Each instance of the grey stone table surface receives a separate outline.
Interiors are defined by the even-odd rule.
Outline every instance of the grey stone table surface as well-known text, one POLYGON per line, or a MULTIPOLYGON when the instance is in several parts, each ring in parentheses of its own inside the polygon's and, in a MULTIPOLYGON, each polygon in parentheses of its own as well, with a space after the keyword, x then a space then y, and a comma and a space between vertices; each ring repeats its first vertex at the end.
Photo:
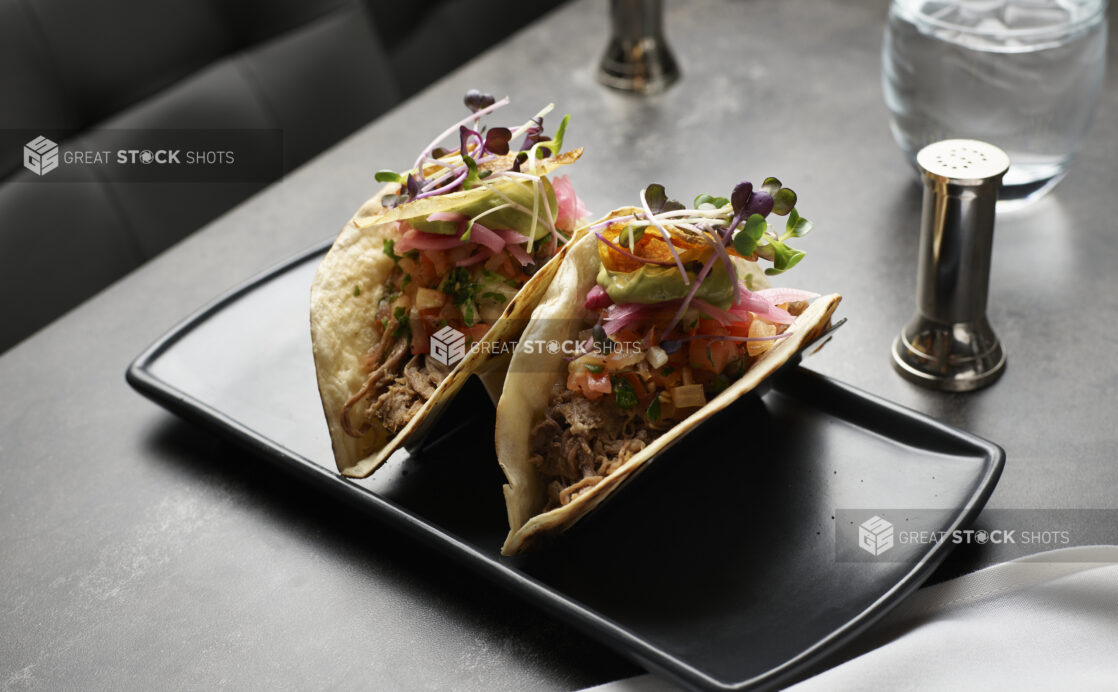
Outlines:
POLYGON ((122 373, 135 355, 195 308, 249 276, 333 235, 374 188, 373 170, 406 167, 421 144, 460 114, 460 95, 471 86, 514 97, 509 118, 526 117, 549 100, 573 115, 568 141, 587 150, 571 177, 594 212, 632 202, 638 189, 655 180, 683 198, 775 174, 796 189, 817 230, 801 244, 809 256, 794 273, 796 286, 843 293, 846 324, 837 342, 809 362, 811 368, 999 442, 1009 457, 991 507, 1118 508, 1118 357, 1118 242, 1116 49, 1109 49, 1110 78, 1084 149, 1069 176, 1048 199, 997 221, 989 315, 1011 356, 1007 374, 988 390, 968 395, 935 394, 898 379, 887 360, 890 341, 912 312, 920 188, 890 137, 879 85, 879 55, 886 1, 782 0, 667 2, 667 33, 683 67, 684 79, 661 96, 635 99, 597 86, 591 69, 606 40, 605 4, 579 0, 516 35, 149 263, 0 358, 0 688, 196 688, 571 689, 631 674, 638 669, 586 638, 389 531, 354 530, 355 517, 249 455, 176 418, 128 389, 122 373))

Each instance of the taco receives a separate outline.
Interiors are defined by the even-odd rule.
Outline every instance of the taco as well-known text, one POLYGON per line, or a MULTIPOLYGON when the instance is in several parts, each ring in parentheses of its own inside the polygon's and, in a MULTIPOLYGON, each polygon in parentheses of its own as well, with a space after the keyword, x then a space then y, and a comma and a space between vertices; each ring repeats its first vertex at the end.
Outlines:
POLYGON ((543 134, 543 118, 550 106, 518 128, 480 127, 480 119, 509 102, 471 91, 465 101, 473 113, 444 132, 422 152, 411 171, 380 171, 375 179, 386 184, 343 229, 318 268, 310 295, 310 327, 318 384, 338 469, 344 475, 364 478, 401 446, 420 440, 444 404, 498 349, 478 347, 507 341, 524 322, 548 284, 585 211, 566 177, 548 178, 548 173, 579 158, 582 149, 560 153, 568 118, 564 117, 553 138, 543 134), (439 148, 441 141, 456 134, 458 147, 449 151, 439 148), (518 151, 509 146, 523 137, 518 151))
POLYGON ((795 194, 770 177, 756 192, 748 182, 736 186, 730 199, 701 195, 690 210, 667 199, 662 186, 654 185, 641 192, 642 207, 618 209, 588 228, 591 232, 573 244, 524 331, 510 362, 497 412, 496 443, 498 459, 508 482, 504 487, 510 530, 501 553, 516 554, 577 522, 659 454, 705 420, 751 390, 825 330, 841 297, 769 287, 766 278, 792 268, 804 255, 786 244, 789 238, 805 235, 812 226, 795 211, 795 194), (784 231, 775 232, 766 219, 770 213, 788 216, 784 231), (763 273, 757 261, 773 263, 763 273))

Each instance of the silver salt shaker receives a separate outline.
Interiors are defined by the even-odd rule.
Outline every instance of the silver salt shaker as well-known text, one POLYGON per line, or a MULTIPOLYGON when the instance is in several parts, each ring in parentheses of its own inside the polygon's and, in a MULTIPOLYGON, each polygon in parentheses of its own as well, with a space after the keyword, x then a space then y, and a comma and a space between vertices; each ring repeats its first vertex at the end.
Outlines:
POLYGON ((972 140, 945 140, 924 147, 915 157, 924 183, 915 316, 894 340, 891 354, 896 371, 908 380, 930 388, 947 391, 969 391, 991 384, 1005 370, 1006 354, 986 316, 996 201, 1003 177, 1009 167, 1009 158, 1001 149, 984 142, 972 140))

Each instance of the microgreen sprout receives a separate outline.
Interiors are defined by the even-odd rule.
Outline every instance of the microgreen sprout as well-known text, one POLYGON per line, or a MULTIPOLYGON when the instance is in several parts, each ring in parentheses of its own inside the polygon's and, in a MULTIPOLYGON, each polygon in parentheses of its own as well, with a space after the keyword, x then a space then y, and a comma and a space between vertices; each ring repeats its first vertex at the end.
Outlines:
MULTIPOLYGON (((542 175, 535 174, 536 161, 560 153, 570 116, 563 116, 554 136, 549 138, 544 132, 543 118, 555 108, 551 103, 517 128, 481 126, 482 117, 508 104, 508 97, 498 100, 491 95, 471 89, 464 97, 464 104, 472 113, 448 128, 431 142, 420 154, 411 170, 403 172, 384 170, 376 172, 375 178, 378 182, 399 184, 399 191, 381 196, 381 204, 387 208, 396 207, 409 201, 481 187, 498 196, 506 203, 497 209, 513 208, 530 216, 533 230, 542 222, 546 222, 547 232, 544 237, 555 246, 561 236, 555 226, 556 211, 549 200, 550 186, 542 175), (531 207, 516 203, 492 184, 496 179, 521 179, 529 181, 534 188, 531 207), (513 142, 523 137, 506 170, 500 170, 496 162, 514 150, 513 142), (458 148, 450 151, 440 144, 454 133, 458 134, 458 148), (520 171, 527 163, 527 172, 520 171)), ((531 254, 536 234, 530 234, 526 250, 531 254)), ((469 239, 472 223, 463 231, 462 240, 469 239)))
POLYGON ((471 111, 475 113, 482 109, 492 106, 495 102, 495 98, 492 95, 481 92, 476 89, 469 89, 464 97, 464 103, 471 111))
MULTIPOLYGON (((688 290, 675 315, 664 331, 667 335, 680 321, 716 261, 722 261, 731 275, 736 274, 728 250, 730 246, 741 256, 749 259, 764 258, 774 264, 764 272, 770 276, 789 270, 804 257, 804 253, 788 246, 786 240, 805 236, 812 228, 812 224, 798 214, 795 208, 797 197, 794 191, 785 187, 775 178, 767 178, 757 190, 751 182, 744 181, 735 186, 729 198, 702 194, 695 198, 691 210, 668 198, 662 185, 652 183, 640 193, 643 212, 608 219, 588 228, 602 243, 621 254, 646 264, 677 267, 688 290), (672 242, 667 226, 698 239, 713 250, 692 280, 672 242), (635 246, 648 226, 655 226, 673 256, 674 262, 637 256, 635 246), (787 216, 784 232, 777 235, 766 218, 771 214, 787 216), (606 238, 600 228, 619 223, 627 223, 614 242, 606 238)), ((740 291, 750 289, 735 282, 735 304, 741 299, 740 291)))

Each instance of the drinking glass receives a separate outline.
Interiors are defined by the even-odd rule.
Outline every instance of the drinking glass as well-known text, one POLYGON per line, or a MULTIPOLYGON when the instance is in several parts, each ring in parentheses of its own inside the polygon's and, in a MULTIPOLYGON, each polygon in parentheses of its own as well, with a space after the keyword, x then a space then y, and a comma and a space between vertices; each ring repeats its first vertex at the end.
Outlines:
POLYGON ((882 85, 895 140, 914 165, 916 153, 926 145, 944 139, 964 138, 986 141, 1006 150, 1012 164, 1004 179, 999 208, 1021 206, 1044 195, 1063 178, 1086 133, 1104 80, 1107 0, 891 0, 883 45, 882 85))

